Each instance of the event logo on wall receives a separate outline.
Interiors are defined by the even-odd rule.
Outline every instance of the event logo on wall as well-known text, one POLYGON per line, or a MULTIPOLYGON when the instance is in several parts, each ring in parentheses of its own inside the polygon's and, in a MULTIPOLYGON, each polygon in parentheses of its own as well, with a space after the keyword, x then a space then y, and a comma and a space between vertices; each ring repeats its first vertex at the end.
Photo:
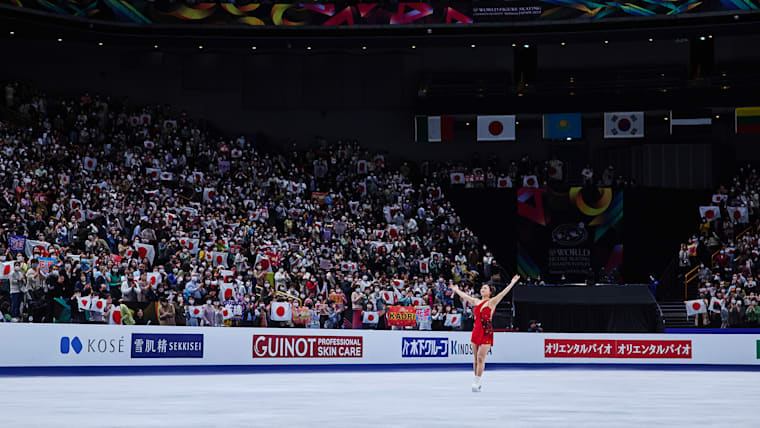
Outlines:
POLYGON ((289 335, 253 335, 252 358, 361 358, 363 354, 363 337, 359 336, 311 336, 289 335))
POLYGON ((549 281, 555 281, 564 275, 568 281, 584 281, 590 270, 596 274, 602 269, 607 273, 622 269, 622 245, 623 191, 614 194, 611 188, 589 188, 573 187, 567 192, 555 192, 544 188, 518 188, 518 270, 521 275, 533 278, 540 276, 549 281))
POLYGON ((580 340, 570 339, 544 339, 544 358, 632 358, 655 359, 692 359, 692 340, 621 340, 599 339, 580 340))
POLYGON ((203 358, 203 334, 132 334, 131 353, 131 358, 203 358))

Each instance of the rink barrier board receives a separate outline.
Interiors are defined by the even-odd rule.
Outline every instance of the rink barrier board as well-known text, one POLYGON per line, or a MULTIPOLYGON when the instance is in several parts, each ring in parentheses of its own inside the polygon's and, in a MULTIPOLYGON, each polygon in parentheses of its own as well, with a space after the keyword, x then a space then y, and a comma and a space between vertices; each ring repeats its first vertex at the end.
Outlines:
MULTIPOLYGON (((473 358, 470 347, 470 332, 289 329, 172 327, 168 326, 121 326, 66 324, 6 324, 0 324, 0 373, 28 374, 89 371, 106 373, 123 372, 168 372, 185 369, 189 372, 288 370, 366 370, 458 368, 470 369, 473 358)), ((495 333, 495 344, 486 360, 489 367, 569 368, 574 367, 674 368, 695 369, 710 367, 729 369, 760 369, 760 334, 621 334, 495 333)))

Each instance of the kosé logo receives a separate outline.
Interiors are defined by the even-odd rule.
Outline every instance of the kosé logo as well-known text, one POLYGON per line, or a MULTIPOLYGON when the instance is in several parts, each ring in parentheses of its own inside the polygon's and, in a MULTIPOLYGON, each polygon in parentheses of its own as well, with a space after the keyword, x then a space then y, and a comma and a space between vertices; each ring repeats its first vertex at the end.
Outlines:
POLYGON ((446 338, 414 338, 404 337, 402 340, 402 358, 417 357, 448 357, 448 342, 446 338))
POLYGON ((72 337, 61 337, 60 342, 60 350, 61 354, 79 354, 84 351, 86 353, 108 354, 121 353, 125 352, 126 340, 123 336, 119 338, 91 338, 81 339, 77 336, 72 337))

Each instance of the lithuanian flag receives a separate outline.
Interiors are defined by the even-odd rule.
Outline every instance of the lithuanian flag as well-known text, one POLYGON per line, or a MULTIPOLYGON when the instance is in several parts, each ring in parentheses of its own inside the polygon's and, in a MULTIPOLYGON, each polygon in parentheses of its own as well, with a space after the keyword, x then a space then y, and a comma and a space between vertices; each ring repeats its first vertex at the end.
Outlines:
POLYGON ((737 134, 749 134, 760 133, 760 107, 747 107, 743 108, 736 108, 735 113, 735 130, 737 134))

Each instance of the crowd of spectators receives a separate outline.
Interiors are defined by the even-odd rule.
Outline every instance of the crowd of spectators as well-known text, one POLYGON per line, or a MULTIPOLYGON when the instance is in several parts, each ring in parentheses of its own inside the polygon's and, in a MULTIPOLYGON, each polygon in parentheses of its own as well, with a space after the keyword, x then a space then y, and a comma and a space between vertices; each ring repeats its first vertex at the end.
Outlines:
POLYGON ((729 186, 721 186, 715 193, 710 204, 705 206, 698 233, 692 236, 679 250, 679 266, 682 272, 693 271, 697 287, 699 299, 703 302, 708 311, 695 315, 695 326, 714 327, 760 327, 760 297, 758 264, 760 260, 760 207, 760 176, 755 168, 748 165, 741 168, 729 186), (708 212, 711 207, 717 207, 717 212, 708 212))
POLYGON ((449 285, 457 282, 467 294, 473 294, 476 285, 500 273, 491 253, 462 223, 441 189, 449 179, 407 163, 394 167, 380 154, 367 152, 354 141, 316 141, 310 149, 266 152, 248 137, 223 137, 167 105, 135 106, 125 100, 85 93, 76 98, 51 96, 24 84, 10 83, 6 87, 0 132, 0 307, 1 320, 31 322, 94 322, 127 324, 293 326, 293 320, 275 321, 271 307, 282 302, 309 311, 308 327, 335 328, 387 328, 384 315, 389 305, 428 305, 431 309, 431 328, 443 330, 447 313, 462 313, 464 329, 472 319, 472 308, 451 293, 449 285), (379 323, 367 323, 362 312, 378 314, 379 323))

